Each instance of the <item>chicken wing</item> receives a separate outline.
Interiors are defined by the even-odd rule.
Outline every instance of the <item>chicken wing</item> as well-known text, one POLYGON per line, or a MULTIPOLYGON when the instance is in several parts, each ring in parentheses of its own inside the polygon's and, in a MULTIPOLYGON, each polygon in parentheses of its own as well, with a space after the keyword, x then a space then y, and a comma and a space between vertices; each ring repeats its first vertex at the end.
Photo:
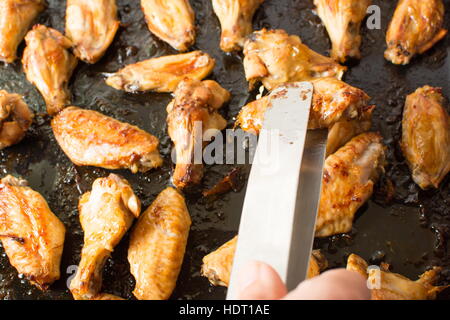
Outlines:
POLYGON ((409 166, 412 172, 413 179, 423 190, 431 187, 438 188, 440 183, 450 171, 450 118, 444 106, 445 99, 440 88, 433 88, 429 86, 425 86, 416 90, 413 94, 409 95, 406 100, 402 124, 402 149, 409 166))
POLYGON ((444 286, 438 287, 433 285, 438 279, 439 274, 441 271, 441 267, 435 267, 421 275, 417 281, 413 281, 399 274, 389 272, 385 265, 380 268, 368 269, 368 265, 366 261, 355 254, 351 254, 348 259, 347 264, 347 270, 355 271, 367 278, 369 283, 372 287, 371 292, 372 300, 435 300, 437 294, 449 286, 444 286))
POLYGON ((68 0, 66 11, 66 35, 73 43, 75 55, 80 59, 91 64, 96 63, 105 53, 112 42, 119 27, 120 23, 117 18, 117 11, 116 0, 68 0))
MULTIPOLYGON (((313 85, 314 89, 312 104, 309 123, 309 129, 328 128, 338 122, 345 120, 354 120, 367 119, 369 116, 373 107, 367 105, 371 98, 363 91, 334 78, 319 78, 311 81, 313 85)), ((252 102, 242 108, 237 118, 237 124, 245 131, 258 134, 261 129, 265 112, 272 105, 268 95, 262 98, 252 102)))
POLYGON ((226 120, 218 113, 218 109, 230 99, 230 93, 219 85, 217 82, 209 80, 202 81, 192 80, 184 80, 179 85, 175 92, 175 99, 167 106, 168 118, 167 116, 168 131, 171 138, 175 145, 176 155, 176 167, 173 176, 173 184, 178 188, 182 189, 186 187, 200 183, 203 176, 203 165, 201 159, 203 154, 197 154, 199 149, 201 151, 204 145, 203 138, 203 134, 210 130, 223 130, 227 124, 226 120))
POLYGON ((385 58, 395 64, 407 65, 416 54, 422 54, 431 48, 439 41, 444 38, 448 31, 443 28, 444 20, 445 8, 442 0, 399 0, 398 4, 386 35, 387 49, 385 52, 385 58))
POLYGON ((180 51, 186 51, 194 44, 196 35, 195 26, 195 15, 189 2, 189 0, 141 0, 141 5, 149 28, 151 32, 174 48, 180 51))
POLYGON ((106 83, 110 86, 118 90, 123 90, 129 92, 143 91, 152 90, 158 92, 173 92, 181 81, 186 78, 197 80, 201 80, 208 76, 214 68, 215 64, 215 60, 209 55, 200 51, 194 51, 189 53, 165 56, 146 60, 125 67, 107 78, 106 83))
MULTIPOLYGON (((203 259, 203 263, 201 273, 204 277, 207 277, 211 284, 215 286, 223 286, 228 287, 231 273, 234 256, 237 244, 237 236, 236 236, 215 251, 207 255, 203 259)), ((319 250, 315 250, 312 252, 307 278, 311 278, 318 275, 328 267, 328 263, 324 255, 319 250)))
POLYGON ((331 39, 332 45, 331 57, 337 61, 341 62, 345 62, 348 57, 360 59, 360 47, 362 40, 360 33, 361 24, 365 17, 372 0, 314 0, 318 14, 326 28, 331 39))
POLYGON ((110 169, 129 169, 134 173, 141 172, 145 172, 153 168, 161 166, 162 162, 158 149, 159 142, 157 138, 135 126, 113 119, 95 111, 82 109, 75 107, 68 107, 56 116, 51 123, 52 129, 57 141, 62 149, 74 164, 81 166, 95 166, 110 169))
POLYGON ((78 300, 87 300, 108 298, 100 294, 102 282, 102 269, 107 259, 130 227, 135 217, 139 217, 141 210, 141 203, 126 180, 114 174, 110 174, 108 177, 95 180, 91 191, 82 195, 79 202, 79 214, 80 220, 84 233, 84 242, 80 261, 77 272, 70 285, 70 290, 74 298, 78 300))
POLYGON ((213 0, 212 2, 214 11, 220 21, 222 29, 220 46, 223 51, 228 52, 241 50, 244 44, 247 35, 251 34, 253 30, 252 23, 253 15, 258 8, 265 0, 213 0))
POLYGON ((251 34, 245 43, 244 48, 244 68, 246 77, 252 90, 256 82, 261 81, 266 89, 271 90, 283 83, 299 81, 307 81, 315 78, 326 77, 334 77, 340 80, 346 70, 346 67, 339 65, 332 59, 321 55, 315 52, 302 43, 300 38, 295 35, 289 35, 283 30, 270 30, 262 29, 251 34))
POLYGON ((167 188, 160 193, 148 209, 142 214, 132 232, 128 254, 131 272, 136 280, 136 286, 133 293, 139 300, 163 300, 168 299, 174 290, 183 260, 191 222, 189 213, 182 195, 172 188, 167 188))
POLYGON ((382 138, 379 134, 373 133, 364 133, 354 138, 343 147, 326 159, 324 167, 321 196, 316 226, 316 237, 325 237, 341 233, 345 233, 351 230, 353 219, 355 214, 360 207, 369 199, 373 192, 374 185, 384 169, 385 161, 385 148, 382 143, 382 138))
POLYGON ((11 63, 15 61, 17 57, 16 55, 17 49, 31 25, 36 18, 45 8, 45 0, 2 0, 0 3, 0 61, 11 63))
POLYGON ((47 106, 47 110, 50 115, 55 115, 70 103, 70 93, 68 87, 68 83, 78 61, 68 50, 72 45, 71 41, 55 30, 42 25, 35 25, 31 31, 26 35, 25 40, 27 45, 24 51, 22 61, 24 70, 28 80, 36 86, 43 96, 47 106))
POLYGON ((3 90, 0 90, 0 150, 20 142, 24 138, 25 134, 31 125, 33 118, 33 114, 26 103, 25 103, 20 95, 16 94, 11 94, 3 90))
POLYGON ((16 268, 19 274, 23 274, 33 284, 42 290, 46 290, 49 286, 60 277, 60 263, 63 249, 65 234, 65 228, 62 222, 53 214, 44 198, 37 192, 27 186, 27 181, 11 176, 7 176, 0 181, 0 240, 12 266, 16 268))

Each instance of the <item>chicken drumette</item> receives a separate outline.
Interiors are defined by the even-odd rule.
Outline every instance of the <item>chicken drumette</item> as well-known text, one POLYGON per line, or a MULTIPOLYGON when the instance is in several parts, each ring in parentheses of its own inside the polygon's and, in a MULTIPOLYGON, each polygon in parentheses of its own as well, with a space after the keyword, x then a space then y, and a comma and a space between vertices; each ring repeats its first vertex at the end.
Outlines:
POLYGON ((157 92, 173 92, 181 81, 186 78, 197 80, 201 80, 208 76, 212 71, 215 65, 215 60, 209 55, 200 51, 194 51, 189 53, 165 56, 146 60, 127 66, 108 77, 106 83, 110 86, 116 89, 131 92, 153 90, 157 92))
POLYGON ((414 181, 423 189, 433 187, 437 188, 441 182, 450 170, 450 119, 444 105, 446 104, 440 88, 435 88, 426 86, 417 90, 407 97, 403 117, 402 128, 403 126, 402 139, 402 149, 411 170, 414 181))
POLYGON ((97 62, 104 54, 112 42, 118 29, 120 23, 117 18, 117 11, 116 0, 68 0, 66 11, 66 35, 73 43, 75 55, 80 59, 91 64, 97 62))
POLYGON ((135 217, 139 216, 141 209, 140 201, 133 191, 127 181, 116 175, 110 173, 109 177, 104 178, 100 178, 94 181, 91 192, 83 194, 79 202, 79 214, 80 220, 84 233, 84 242, 80 261, 76 275, 70 285, 70 289, 75 299, 80 300, 104 299, 111 300, 111 297, 105 296, 100 293, 102 281, 102 269, 107 259, 130 227, 135 217))
POLYGON ((331 54, 332 58, 340 62, 345 62, 348 57, 353 58, 360 58, 360 47, 362 39, 360 32, 361 24, 367 14, 367 8, 371 5, 371 0, 315 0, 314 2, 317 8, 317 12, 328 32, 332 43, 332 49, 331 54))
POLYGON ((141 5, 150 31, 158 37, 169 44, 174 48, 180 51, 186 51, 195 43, 195 15, 189 2, 189 0, 141 0, 141 5))
POLYGON ((340 80, 346 70, 346 67, 341 66, 332 59, 321 55, 310 49, 302 43, 299 37, 294 35, 289 35, 283 30, 270 30, 262 29, 251 34, 245 43, 244 48, 244 66, 246 78, 250 84, 250 88, 253 88, 256 82, 261 81, 266 89, 271 90, 284 83, 299 81, 307 81, 315 78, 326 77, 334 77, 340 80))
POLYGON ((265 0, 212 0, 213 8, 215 13, 220 21, 222 29, 220 46, 223 51, 228 52, 239 50, 241 50, 244 44, 246 36, 253 32, 252 23, 252 19, 254 14, 257 9, 265 0))
POLYGON ((17 58, 16 53, 18 47, 33 22, 36 18, 44 9, 46 5, 44 0, 2 0, 0 3, 0 61, 11 63, 17 58))
POLYGON ((139 300, 163 300, 168 299, 174 290, 183 260, 191 223, 191 219, 183 197, 179 192, 172 188, 168 188, 160 193, 148 209, 142 214, 132 232, 128 254, 131 271, 136 280, 136 286, 133 293, 139 300))
POLYGON ((11 264, 17 269, 18 273, 22 274, 41 290, 45 290, 51 284, 60 277, 60 265, 65 235, 65 228, 62 222, 53 214, 44 198, 37 192, 27 186, 27 181, 8 176, 0 180, 0 239, 11 264))
POLYGON ((190 80, 184 80, 179 85, 175 92, 175 98, 167 107, 168 116, 167 121, 169 134, 175 145, 176 155, 176 167, 173 176, 173 181, 174 185, 181 189, 199 183, 203 176, 202 149, 205 144, 203 134, 210 130, 223 130, 227 124, 226 120, 218 113, 218 109, 230 99, 230 93, 219 85, 217 82, 209 80, 202 81, 190 80))
POLYGON ((68 107, 61 112, 52 120, 51 125, 56 139, 60 146, 73 163, 80 166, 96 166, 108 169, 129 169, 134 173, 141 172, 145 172, 162 164, 162 159, 159 154, 158 147, 159 142, 157 138, 150 134, 136 127, 126 123, 121 122, 95 111, 82 109, 75 107, 68 107))
POLYGON ((415 55, 423 53, 431 48, 447 34, 447 30, 443 29, 445 8, 442 0, 399 0, 398 4, 386 35, 387 49, 385 53, 385 58, 395 64, 408 64, 415 55))
POLYGON ((3 90, 0 90, 0 150, 2 149, 18 143, 24 138, 25 134, 31 125, 33 118, 33 114, 26 103, 25 103, 20 95, 16 94, 11 94, 3 90))
POLYGON ((22 62, 28 80, 36 86, 43 96, 47 106, 47 110, 50 115, 54 115, 60 111, 70 103, 70 93, 68 87, 69 80, 77 64, 77 58, 70 53, 68 49, 72 46, 72 42, 56 30, 41 25, 35 25, 31 31, 26 35, 25 40, 27 45, 24 51, 22 62))

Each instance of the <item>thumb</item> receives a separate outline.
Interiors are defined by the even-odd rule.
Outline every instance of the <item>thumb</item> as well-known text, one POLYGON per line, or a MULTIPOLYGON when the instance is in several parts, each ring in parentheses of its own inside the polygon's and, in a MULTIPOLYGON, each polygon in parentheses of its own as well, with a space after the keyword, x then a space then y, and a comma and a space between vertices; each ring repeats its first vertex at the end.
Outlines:
POLYGON ((240 300, 275 300, 280 299, 287 294, 286 288, 276 271, 268 265, 261 262, 251 262, 242 269, 238 275, 238 285, 237 292, 238 290, 237 299, 240 300))

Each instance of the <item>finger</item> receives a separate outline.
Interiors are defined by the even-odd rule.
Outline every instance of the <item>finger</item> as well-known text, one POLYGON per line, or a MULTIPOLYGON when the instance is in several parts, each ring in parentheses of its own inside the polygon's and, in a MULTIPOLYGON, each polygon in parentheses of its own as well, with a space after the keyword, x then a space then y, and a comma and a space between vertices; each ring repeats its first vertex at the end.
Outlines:
POLYGON ((370 300, 370 292, 367 286, 366 279, 357 273, 343 269, 335 269, 324 273, 321 275, 303 282, 293 291, 286 296, 285 299, 290 300, 370 300))
POLYGON ((242 269, 238 276, 238 281, 237 296, 238 300, 275 300, 280 299, 287 294, 286 288, 279 276, 273 268, 261 262, 251 262, 242 269))

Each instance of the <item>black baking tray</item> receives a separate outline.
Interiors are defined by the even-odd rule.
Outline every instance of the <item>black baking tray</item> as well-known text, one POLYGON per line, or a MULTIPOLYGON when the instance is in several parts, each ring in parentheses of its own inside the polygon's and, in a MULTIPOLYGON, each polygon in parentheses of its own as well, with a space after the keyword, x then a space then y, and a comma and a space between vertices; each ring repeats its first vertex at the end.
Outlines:
MULTIPOLYGON (((413 182, 399 147, 402 111, 406 95, 423 85, 442 87, 445 95, 450 98, 450 37, 448 36, 424 55, 414 59, 409 66, 395 66, 383 59, 386 29, 397 2, 376 0, 372 2, 381 8, 382 30, 363 30, 362 60, 350 64, 344 80, 350 84, 363 89, 372 97, 372 103, 377 105, 374 115, 374 130, 381 132, 388 147, 388 165, 386 175, 378 185, 373 199, 359 211, 351 233, 315 241, 315 247, 322 249, 328 258, 330 267, 345 267, 347 255, 356 253, 373 263, 388 262, 394 271, 414 279, 430 266, 441 265, 444 269, 439 283, 450 284, 450 262, 448 249, 450 229, 450 176, 443 181, 439 190, 421 191, 413 182), (387 180, 391 180, 396 186, 394 198, 389 200, 385 186, 387 180)), ((84 235, 79 224, 77 206, 79 196, 90 189, 94 179, 108 175, 109 171, 99 168, 74 166, 57 145, 49 125, 50 118, 45 115, 45 104, 39 93, 25 78, 20 61, 14 64, 0 66, 0 89, 22 94, 29 105, 37 114, 36 120, 26 137, 20 144, 0 152, 0 177, 9 174, 20 175, 29 181, 31 187, 43 194, 53 211, 65 224, 67 231, 61 267, 61 279, 53 284, 48 291, 42 293, 14 270, 0 246, 0 299, 72 299, 66 283, 73 277, 73 266, 78 265, 84 235)), ((173 49, 152 35, 148 30, 138 0, 117 0, 122 26, 104 58, 93 66, 80 63, 74 74, 70 85, 74 105, 95 110, 145 129, 159 138, 165 162, 162 168, 143 174, 134 175, 127 171, 116 171, 129 180, 146 208, 158 193, 171 183, 172 164, 170 160, 171 142, 167 134, 166 117, 166 106, 172 98, 170 94, 145 93, 131 94, 115 90, 105 85, 104 76, 124 66, 148 58, 176 53, 173 49)), ((211 286, 206 278, 200 277, 201 258, 234 236, 237 232, 245 191, 244 187, 241 192, 232 192, 212 200, 203 198, 196 192, 186 195, 188 206, 193 221, 184 262, 172 299, 224 299, 226 288, 211 286)), ((211 78, 232 92, 232 100, 222 111, 232 127, 240 107, 255 98, 255 92, 248 92, 243 70, 241 54, 225 54, 219 49, 220 27, 209 0, 190 0, 196 14, 198 34, 194 49, 200 49, 212 55, 217 63, 211 78)), ((266 0, 255 15, 254 28, 279 28, 300 36, 304 43, 320 53, 328 55, 330 46, 327 34, 314 11, 313 0, 266 0)), ((104 269, 103 291, 131 299, 134 283, 126 257, 128 242, 128 234, 116 248, 104 269)), ((50 0, 48 9, 39 17, 38 22, 63 32, 66 1, 50 0)), ((227 165, 206 166, 204 187, 211 187, 235 166, 227 165)), ((450 29, 450 1, 446 0, 446 28, 450 29)), ((450 296, 447 289, 438 298, 447 300, 450 296)), ((240 167, 244 175, 248 177, 249 165, 240 167)))

